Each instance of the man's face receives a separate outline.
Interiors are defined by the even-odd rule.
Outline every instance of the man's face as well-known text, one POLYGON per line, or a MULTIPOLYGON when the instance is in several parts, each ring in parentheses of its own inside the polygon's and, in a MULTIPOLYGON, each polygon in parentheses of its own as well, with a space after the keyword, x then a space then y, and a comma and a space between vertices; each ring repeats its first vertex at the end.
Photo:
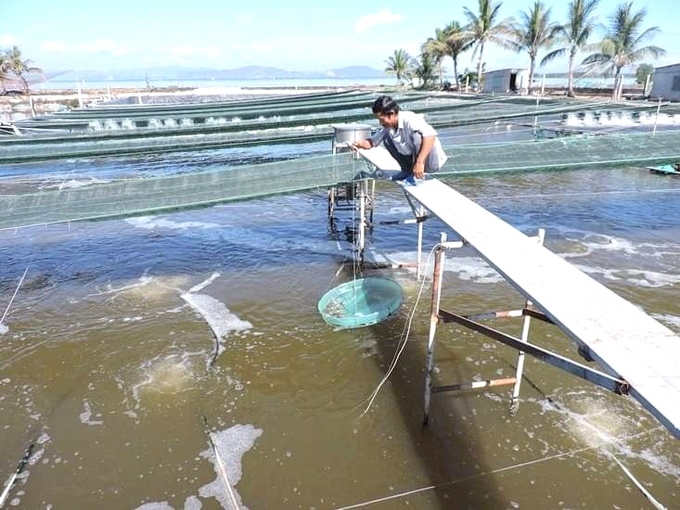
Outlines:
POLYGON ((389 128, 396 128, 398 125, 398 114, 395 112, 383 113, 378 113, 374 114, 382 127, 389 128))

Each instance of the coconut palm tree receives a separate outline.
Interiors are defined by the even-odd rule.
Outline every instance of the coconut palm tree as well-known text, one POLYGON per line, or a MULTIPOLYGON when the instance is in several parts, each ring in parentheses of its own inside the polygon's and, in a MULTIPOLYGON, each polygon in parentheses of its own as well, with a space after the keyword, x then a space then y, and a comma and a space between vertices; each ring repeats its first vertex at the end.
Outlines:
POLYGON ((388 58, 385 62, 387 66, 385 70, 388 74, 395 74, 397 79, 397 85, 398 87, 403 85, 405 80, 411 81, 414 73, 414 59, 403 49, 394 50, 394 54, 388 58))
POLYGON ((422 88, 428 89, 435 83, 436 59, 432 55, 426 52, 423 52, 419 60, 414 68, 414 73, 420 80, 422 88))
POLYGON ((622 78, 621 71, 623 67, 631 65, 649 56, 656 58, 665 55, 666 51, 658 46, 642 46, 646 41, 652 38, 660 32, 659 28, 655 26, 643 30, 642 25, 647 12, 645 7, 636 13, 632 13, 632 2, 619 5, 610 20, 610 24, 605 37, 601 44, 600 52, 592 54, 583 61, 583 65, 590 66, 603 70, 606 76, 614 75, 614 87, 612 93, 612 100, 620 99, 622 87, 622 78))
POLYGON ((473 46, 474 42, 471 38, 463 33, 463 29, 457 21, 453 21, 446 26, 445 30, 447 37, 448 56, 452 57, 456 89, 460 90, 460 86, 458 72, 458 57, 473 46))
POLYGON ((28 73, 44 73, 41 69, 32 65, 32 61, 28 59, 23 60, 22 57, 21 52, 17 46, 15 46, 11 49, 6 51, 4 56, 5 64, 4 66, 8 72, 14 75, 23 85, 26 92, 30 94, 30 90, 28 82, 24 75, 28 73))
POLYGON ((4 93, 5 91, 4 80, 7 79, 7 60, 6 53, 0 50, 0 88, 1 86, 4 93))
POLYGON ((546 8, 541 0, 536 0, 529 12, 520 12, 520 21, 512 24, 511 28, 510 37, 512 47, 517 51, 527 51, 530 57, 529 80, 527 93, 531 95, 537 55, 542 48, 551 47, 554 42, 559 26, 550 20, 551 8, 546 8))
POLYGON ((422 55, 428 54, 434 61, 434 65, 438 68, 439 81, 440 87, 443 82, 443 61, 446 56, 448 56, 447 34, 445 28, 444 30, 437 28, 435 31, 435 38, 430 37, 422 46, 421 51, 422 55))
POLYGON ((594 12, 600 1, 601 0, 572 0, 568 7, 568 19, 567 23, 559 27, 557 37, 557 42, 562 44, 563 46, 547 54, 542 60, 540 64, 542 66, 556 58, 568 53, 568 75, 567 94, 570 98, 575 96, 573 84, 574 65, 575 57, 578 51, 588 50, 592 47, 587 42, 596 29, 596 20, 594 12))
POLYGON ((487 42, 493 42, 507 48, 508 46, 506 38, 510 30, 510 26, 514 20, 510 17, 498 22, 499 11, 502 3, 491 0, 478 0, 478 14, 473 13, 465 6, 464 11, 469 23, 460 33, 456 38, 460 40, 465 39, 469 40, 474 47, 473 58, 477 56, 478 60, 477 67, 477 74, 479 81, 480 88, 483 81, 482 69, 484 48, 487 42))

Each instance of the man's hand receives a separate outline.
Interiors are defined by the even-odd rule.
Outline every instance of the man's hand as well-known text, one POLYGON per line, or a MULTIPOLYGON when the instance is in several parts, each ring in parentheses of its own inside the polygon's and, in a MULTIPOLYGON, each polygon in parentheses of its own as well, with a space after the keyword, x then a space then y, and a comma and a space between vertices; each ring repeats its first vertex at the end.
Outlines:
POLYGON ((413 169, 413 173, 415 177, 419 179, 423 179, 425 175, 425 167, 424 163, 417 161, 414 164, 413 169))
POLYGON ((370 139, 365 139, 367 140, 362 140, 356 141, 352 143, 351 147, 355 149, 370 149, 372 146, 370 139))

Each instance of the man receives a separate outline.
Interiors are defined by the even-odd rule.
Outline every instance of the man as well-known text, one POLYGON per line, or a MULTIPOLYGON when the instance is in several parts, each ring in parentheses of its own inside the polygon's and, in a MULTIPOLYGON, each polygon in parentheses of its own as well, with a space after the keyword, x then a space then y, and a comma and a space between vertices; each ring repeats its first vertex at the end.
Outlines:
POLYGON ((353 147, 363 149, 369 149, 382 143, 395 160, 399 163, 401 171, 391 179, 412 181, 414 177, 418 179, 424 178, 425 173, 432 173, 437 171, 443 166, 447 159, 436 131, 421 115, 411 111, 401 111, 399 105, 389 96, 384 95, 378 97, 372 105, 372 111, 377 118, 382 128, 368 139, 354 142, 353 147))

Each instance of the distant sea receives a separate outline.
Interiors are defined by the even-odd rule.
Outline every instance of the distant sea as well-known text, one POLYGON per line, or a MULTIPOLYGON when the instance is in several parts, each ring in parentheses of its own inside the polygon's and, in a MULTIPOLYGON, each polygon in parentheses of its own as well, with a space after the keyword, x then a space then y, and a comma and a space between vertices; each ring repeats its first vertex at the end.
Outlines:
MULTIPOLYGON (((92 81, 50 80, 32 85, 33 90, 77 89, 79 84, 82 90, 115 88, 136 89, 179 87, 186 88, 339 88, 362 86, 396 86, 396 78, 388 76, 386 77, 345 78, 271 79, 215 80, 150 80, 148 84, 144 79, 132 80, 92 81)), ((614 83, 613 77, 608 78, 600 77, 589 77, 587 78, 575 78, 574 85, 579 88, 611 88, 614 83)), ((567 77, 544 77, 538 73, 534 79, 535 86, 540 86, 543 82, 548 88, 567 87, 567 77)), ((623 87, 631 87, 635 85, 635 77, 625 75, 623 87)), ((453 83, 453 77, 445 77, 446 81, 453 83)))
POLYGON ((359 86, 396 86, 396 79, 391 77, 372 78, 325 78, 303 79, 259 79, 225 80, 150 80, 148 84, 144 79, 136 80, 102 81, 82 81, 78 83, 74 81, 51 80, 33 85, 32 90, 77 89, 79 84, 82 90, 116 88, 137 89, 178 87, 187 88, 258 88, 331 88, 359 86))

